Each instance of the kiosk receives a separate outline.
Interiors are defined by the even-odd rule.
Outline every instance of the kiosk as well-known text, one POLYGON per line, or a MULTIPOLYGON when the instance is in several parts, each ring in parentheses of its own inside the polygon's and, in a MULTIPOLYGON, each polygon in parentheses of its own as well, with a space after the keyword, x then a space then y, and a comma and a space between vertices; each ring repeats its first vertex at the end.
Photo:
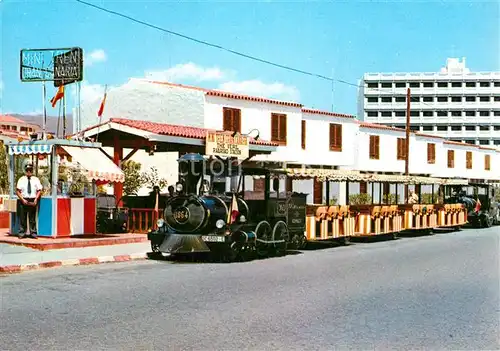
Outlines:
POLYGON ((55 238, 86 235, 94 235, 96 231, 96 185, 117 182, 124 182, 124 175, 122 171, 101 148, 101 144, 65 139, 51 139, 32 141, 12 142, 7 144, 9 160, 10 203, 8 207, 10 212, 10 235, 17 235, 19 231, 19 221, 16 213, 18 204, 16 192, 16 184, 24 169, 22 160, 33 162, 34 167, 34 175, 40 178, 44 187, 38 206, 36 223, 38 236, 55 238), (59 168, 64 166, 73 171, 69 174, 59 176, 59 168), (40 176, 40 168, 47 170, 40 176))

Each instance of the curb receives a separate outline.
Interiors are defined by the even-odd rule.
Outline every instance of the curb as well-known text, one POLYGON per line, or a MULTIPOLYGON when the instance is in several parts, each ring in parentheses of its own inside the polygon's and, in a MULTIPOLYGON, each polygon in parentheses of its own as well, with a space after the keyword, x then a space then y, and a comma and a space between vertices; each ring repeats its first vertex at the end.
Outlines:
POLYGON ((0 273, 8 274, 21 273, 21 272, 48 268, 52 268, 66 266, 70 266, 87 265, 107 263, 133 261, 147 259, 148 257, 147 253, 141 253, 137 254, 110 256, 93 257, 77 259, 70 259, 59 261, 51 261, 32 264, 14 265, 0 266, 0 273))

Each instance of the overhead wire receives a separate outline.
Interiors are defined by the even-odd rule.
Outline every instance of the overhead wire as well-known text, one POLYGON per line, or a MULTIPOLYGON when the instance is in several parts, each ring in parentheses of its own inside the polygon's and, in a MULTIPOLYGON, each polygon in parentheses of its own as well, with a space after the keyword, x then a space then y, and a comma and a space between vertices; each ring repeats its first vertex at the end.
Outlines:
MULTIPOLYGON (((82 0, 74 0, 77 2, 82 4, 113 15, 124 18, 139 24, 176 36, 204 45, 231 53, 235 55, 266 64, 287 70, 325 80, 332 82, 336 82, 359 88, 362 88, 373 91, 377 91, 383 93, 389 93, 378 88, 367 88, 363 85, 358 84, 316 73, 303 70, 277 63, 248 54, 243 53, 217 44, 215 44, 164 28, 158 26, 136 18, 122 13, 99 6, 82 0)), ((392 96, 406 96, 406 93, 399 93, 393 94, 391 93, 392 96)), ((421 101, 420 104, 426 105, 434 108, 435 107, 421 101)))

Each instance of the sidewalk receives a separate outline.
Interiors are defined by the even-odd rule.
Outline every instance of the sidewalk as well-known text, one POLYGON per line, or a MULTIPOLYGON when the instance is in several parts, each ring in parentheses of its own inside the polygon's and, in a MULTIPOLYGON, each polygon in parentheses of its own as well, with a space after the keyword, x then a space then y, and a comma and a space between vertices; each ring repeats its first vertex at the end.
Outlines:
POLYGON ((150 242, 146 242, 125 244, 118 245, 71 248, 42 251, 23 246, 17 246, 0 243, 0 274, 5 273, 18 273, 23 271, 44 268, 72 265, 96 264, 110 262, 121 262, 148 258, 147 253, 151 251, 150 242))

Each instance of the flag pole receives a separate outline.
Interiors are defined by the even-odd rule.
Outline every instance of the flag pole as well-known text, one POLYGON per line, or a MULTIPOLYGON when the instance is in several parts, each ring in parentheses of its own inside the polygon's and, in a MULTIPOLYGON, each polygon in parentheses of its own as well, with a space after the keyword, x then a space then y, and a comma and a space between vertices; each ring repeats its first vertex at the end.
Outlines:
POLYGON ((63 100, 63 138, 67 137, 66 136, 66 91, 64 91, 63 100))
POLYGON ((47 82, 43 81, 42 91, 43 107, 43 127, 42 136, 43 140, 47 140, 47 133, 46 129, 47 119, 46 100, 46 83, 47 82))
MULTIPOLYGON (((99 117, 98 115, 99 120, 98 121, 98 127, 96 137, 96 142, 98 142, 99 133, 100 127, 102 120, 102 116, 103 112, 99 117)), ((107 83, 105 86, 104 97, 106 97, 107 91, 107 83)), ((103 103, 101 100, 101 104, 103 103)))

